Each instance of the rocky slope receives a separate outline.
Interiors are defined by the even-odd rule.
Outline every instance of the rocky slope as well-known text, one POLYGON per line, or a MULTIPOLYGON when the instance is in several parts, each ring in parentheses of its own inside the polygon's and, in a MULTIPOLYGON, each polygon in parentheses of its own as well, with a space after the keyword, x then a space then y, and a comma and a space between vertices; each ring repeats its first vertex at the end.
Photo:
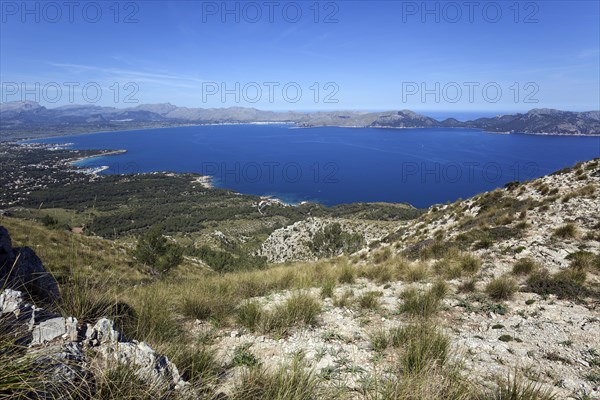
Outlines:
MULTIPOLYGON (((155 352, 146 342, 128 341, 111 320, 103 317, 92 323, 83 323, 74 318, 45 309, 39 305, 52 308, 60 299, 57 282, 44 268, 40 260, 30 248, 13 248, 8 231, 0 226, 0 312, 0 362, 14 363, 14 371, 20 371, 17 381, 22 380, 26 387, 19 391, 11 391, 8 378, 0 378, 0 395, 4 398, 52 399, 57 398, 68 398, 63 392, 70 392, 74 398, 93 398, 97 390, 96 384, 112 371, 123 365, 135 369, 135 377, 150 387, 159 387, 166 391, 176 393, 184 397, 189 394, 188 384, 180 376, 176 366, 165 357, 155 352), (32 298, 36 300, 36 305, 29 302, 32 298), (35 372, 35 378, 27 378, 35 372), (22 292, 11 288, 20 288, 22 292)), ((3 373, 11 370, 2 368, 3 373)))
MULTIPOLYGON (((219 374, 202 385, 217 398, 253 398, 240 396, 240 387, 268 382, 268 374, 252 380, 247 375, 259 367, 272 374, 301 360, 303 368, 312 374, 311 384, 323 387, 326 394, 308 397, 355 399, 372 398, 465 399, 474 400, 498 398, 488 394, 458 397, 447 393, 443 381, 450 379, 475 387, 494 388, 502 378, 519 376, 528 383, 552 392, 558 399, 600 399, 600 158, 529 182, 508 184, 506 188, 447 205, 432 207, 416 220, 381 224, 370 221, 312 218, 276 231, 263 245, 262 252, 274 262, 287 261, 291 265, 237 274, 203 276, 199 283, 185 279, 179 287, 175 281, 157 285, 165 299, 176 296, 185 307, 175 309, 185 314, 185 337, 214 351, 219 374), (363 234, 367 244, 355 254, 315 261, 306 243, 319 229, 338 222, 344 231, 363 234), (423 372, 414 373, 406 360, 421 335, 436 344, 442 336, 448 339, 448 349, 423 372), (407 385, 409 395, 383 395, 378 386, 390 382, 407 385), (231 302, 228 287, 245 292, 240 301, 231 302), (451 372, 434 366, 443 362, 454 365, 451 372), (216 319, 214 309, 225 315, 216 319)), ((20 321, 28 334, 28 348, 35 349, 58 344, 53 354, 64 358, 66 344, 73 359, 102 360, 122 350, 115 358, 134 363, 138 358, 149 361, 138 366, 144 379, 158 379, 183 397, 187 389, 175 367, 140 343, 124 341, 106 318, 86 325, 56 314, 29 322, 35 309, 25 304, 14 291, 6 291, 0 301, 4 314, 20 321)), ((549 399, 538 393, 531 398, 549 399)))
POLYGON ((273 263, 280 263, 298 261, 316 261, 319 257, 310 249, 309 244, 313 239, 315 234, 326 227, 336 223, 340 224, 344 231, 354 234, 360 234, 364 239, 364 244, 365 248, 372 243, 381 240, 393 231, 397 223, 379 222, 364 220, 354 220, 335 218, 321 218, 312 217, 295 223, 286 227, 275 230, 263 243, 257 255, 266 257, 267 261, 273 263))
MULTIPOLYGON (((84 398, 95 391, 94 382, 109 371, 123 365, 135 368, 135 376, 151 387, 156 385, 163 386, 167 389, 185 395, 187 384, 180 376, 176 366, 165 357, 158 354, 145 342, 127 341, 112 321, 103 317, 93 324, 81 324, 75 318, 62 316, 27 303, 22 292, 6 289, 0 293, 0 328, 4 333, 3 342, 10 340, 26 351, 20 358, 12 362, 29 362, 32 369, 36 365, 41 376, 50 377, 50 382, 37 389, 33 383, 32 389, 26 396, 31 399, 44 398, 63 398, 62 391, 76 387, 82 391, 84 398)), ((3 344, 3 350, 10 351, 10 345, 3 344)))
MULTIPOLYGON (((410 323, 410 318, 397 312, 403 291, 408 288, 428 289, 440 277, 447 281, 449 295, 444 299, 437 321, 451 339, 453 348, 460 356, 470 380, 478 382, 490 382, 518 371, 550 388, 559 398, 600 398, 599 366, 600 362, 600 267, 598 263, 600 251, 600 162, 594 161, 560 173, 449 205, 433 208, 417 222, 406 223, 376 246, 359 252, 350 262, 360 278, 353 283, 340 284, 324 300, 318 324, 308 329, 299 329, 285 337, 274 337, 238 328, 218 333, 214 344, 224 359, 232 359, 235 349, 245 345, 264 365, 275 366, 289 361, 299 354, 333 385, 342 384, 359 393, 371 375, 394 365, 390 352, 375 351, 374 338, 376 334, 410 323), (585 285, 589 290, 580 295, 552 293, 532 288, 527 276, 513 273, 513 266, 521 259, 532 260, 536 267, 555 275, 572 269, 572 255, 582 251, 596 256, 595 267, 586 270, 585 285), (505 300, 494 300, 484 291, 489 282, 501 276, 510 276, 520 290, 505 300), (382 270, 404 268, 421 270, 422 277, 375 281, 368 277, 368 270, 379 263, 382 270), (471 254, 482 263, 476 273, 465 276, 450 271, 457 255, 471 254), (372 308, 360 306, 360 298, 374 292, 377 305, 372 308), (561 237, 556 230, 566 224, 575 224, 574 234, 561 237), (447 247, 436 251, 435 247, 442 244, 447 247), (464 289, 471 280, 473 288, 464 289)), ((274 261, 277 254, 299 259, 304 257, 305 251, 297 248, 299 231, 310 228, 296 224, 280 231, 265 243, 271 248, 268 253, 274 261), (296 244, 284 246, 290 240, 296 244)), ((294 291, 284 291, 255 299, 265 308, 272 308, 294 295, 294 291)), ((198 322, 197 333, 211 330, 210 325, 198 322)), ((317 297, 322 293, 318 287, 305 292, 317 297)), ((341 259, 331 267, 338 268, 348 261, 341 259)))

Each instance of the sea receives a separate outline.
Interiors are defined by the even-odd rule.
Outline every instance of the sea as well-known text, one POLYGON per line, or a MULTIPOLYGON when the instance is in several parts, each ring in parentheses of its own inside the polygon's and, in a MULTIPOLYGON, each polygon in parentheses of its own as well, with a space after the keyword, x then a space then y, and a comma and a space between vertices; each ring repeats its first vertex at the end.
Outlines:
POLYGON ((66 144, 75 149, 98 149, 127 150, 122 154, 89 158, 78 162, 80 166, 100 170, 99 174, 129 174, 155 172, 195 173, 211 176, 213 185, 242 193, 274 197, 292 205, 308 201, 330 205, 359 202, 382 202, 409 203, 418 208, 449 202, 501 187, 512 181, 527 181, 580 162, 600 157, 600 137, 489 133, 480 130, 459 128, 420 128, 410 129, 322 127, 300 128, 284 124, 232 124, 179 127, 94 133, 39 140, 34 142, 66 144))

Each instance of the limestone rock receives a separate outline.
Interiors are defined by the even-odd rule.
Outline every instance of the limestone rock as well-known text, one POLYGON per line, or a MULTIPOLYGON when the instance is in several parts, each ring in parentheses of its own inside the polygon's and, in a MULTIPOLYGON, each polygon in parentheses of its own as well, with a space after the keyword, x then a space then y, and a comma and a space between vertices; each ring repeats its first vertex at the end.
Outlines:
POLYGON ((12 248, 12 241, 6 228, 0 225, 0 287, 26 291, 35 299, 44 303, 52 303, 60 299, 60 294, 57 282, 44 268, 41 261, 30 247, 12 248))

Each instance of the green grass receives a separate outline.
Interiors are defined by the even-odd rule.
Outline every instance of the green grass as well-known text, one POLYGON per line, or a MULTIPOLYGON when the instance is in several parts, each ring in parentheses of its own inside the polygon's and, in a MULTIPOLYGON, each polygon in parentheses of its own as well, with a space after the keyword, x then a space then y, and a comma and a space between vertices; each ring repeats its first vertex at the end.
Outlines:
POLYGON ((344 284, 351 284, 355 282, 355 273, 354 268, 348 265, 345 265, 341 267, 341 269, 338 278, 339 283, 344 284))
POLYGON ((438 275, 440 275, 447 279, 454 279, 459 278, 465 275, 469 276, 473 276, 480 270, 482 263, 481 259, 473 255, 467 253, 463 253, 456 251, 448 253, 443 259, 437 261, 434 265, 434 269, 438 275))
POLYGON ((258 399, 271 400, 311 400, 319 398, 327 398, 322 392, 323 390, 315 373, 310 370, 307 371, 305 364, 300 361, 294 361, 290 366, 284 365, 272 373, 267 372, 264 368, 258 367, 250 368, 244 372, 231 397, 234 400, 254 400, 258 399))
POLYGON ((237 314, 237 322, 241 325, 253 331, 258 327, 262 318, 264 314, 261 307, 258 302, 254 301, 246 301, 238 307, 237 314))
POLYGON ((539 269, 539 265, 529 258, 521 258, 514 264, 512 270, 513 274, 518 275, 528 275, 535 271, 539 269))
POLYGON ((145 380, 140 379, 136 374, 136 368, 122 364, 119 364, 111 368, 97 371, 96 376, 96 383, 92 398, 96 400, 110 400, 114 399, 133 400, 151 400, 163 398, 174 398, 174 395, 166 386, 159 383, 150 384, 145 380))
POLYGON ((403 354, 401 358, 401 363, 404 370, 411 374, 418 373, 422 371, 433 363, 443 366, 447 359, 449 352, 450 341, 447 337, 431 324, 425 323, 417 323, 419 324, 409 325, 399 330, 394 336, 393 342, 398 343, 403 343, 403 354))
POLYGON ((378 291, 370 291, 364 293, 357 298, 357 304, 359 308, 364 309, 369 309, 373 310, 378 308, 380 304, 379 303, 379 297, 383 294, 378 291))
POLYGON ((512 298, 518 287, 515 281, 511 278, 504 276, 493 279, 487 284, 485 290, 486 294, 493 300, 508 300, 512 298))
POLYGON ((348 308, 351 306, 355 299, 354 298, 354 294, 352 290, 346 289, 340 296, 336 296, 333 300, 333 304, 335 307, 344 308, 348 308))
POLYGON ((436 314, 439 309, 440 302, 445 294, 446 290, 441 288, 441 284, 437 284, 429 290, 424 292, 421 292, 414 288, 410 287, 404 290, 401 294, 402 303, 399 306, 399 311, 417 317, 428 318, 436 314))
POLYGON ((401 274, 404 280, 410 282, 417 282, 425 280, 429 275, 429 270, 427 264, 422 262, 418 262, 406 266, 401 274))
POLYGON ((317 318, 321 311, 321 303, 313 297, 304 293, 296 293, 282 304, 277 306, 269 312, 265 313, 261 321, 261 328, 266 332, 275 333, 281 335, 288 333, 290 329, 294 327, 316 325, 318 321, 317 318))
POLYGON ((572 269, 580 271, 596 272, 596 273, 600 272, 600 255, 596 254, 586 251, 579 251, 569 255, 567 258, 571 260, 570 267, 572 269))
POLYGON ((322 299, 329 298, 333 298, 334 289, 336 284, 334 280, 326 280, 321 287, 320 294, 322 299))
POLYGON ((7 317, 0 315, 0 398, 13 399, 26 399, 29 397, 57 394, 62 390, 72 389, 66 383, 63 388, 58 385, 52 385, 52 376, 41 369, 36 367, 34 358, 30 355, 26 355, 27 347, 19 344, 20 339, 26 337, 27 332, 11 332, 11 325, 13 321, 7 317))
POLYGON ((200 389, 210 383, 216 382, 223 369, 221 366, 214 350, 208 346, 200 344, 188 346, 184 341, 179 343, 170 345, 165 352, 169 354, 169 358, 177 367, 179 372, 183 379, 192 384, 195 388, 200 389))
POLYGON ((466 281, 465 281, 459 285, 458 290, 461 293, 471 293, 476 291, 476 283, 477 283, 475 279, 470 279, 466 281))
POLYGON ((533 274, 528 278, 526 290, 541 295, 555 295, 560 299, 581 300, 593 294, 591 290, 585 287, 581 281, 585 276, 585 272, 571 271, 568 270, 551 275, 546 269, 533 274))
POLYGON ((361 276, 381 284, 389 282, 394 279, 394 275, 395 269, 393 265, 387 264, 374 264, 361 268, 360 275, 361 276))
POLYGON ((557 238, 568 239, 577 237, 578 233, 579 233, 578 229, 576 225, 572 223, 567 223, 554 230, 553 235, 553 236, 557 238))
POLYGON ((551 389, 547 389, 540 383, 527 380, 517 373, 512 376, 510 376, 506 379, 500 380, 495 388, 482 391, 476 398, 478 400, 556 400, 559 398, 554 394, 552 393, 551 389))
POLYGON ((389 332, 383 329, 378 329, 373 331, 369 335, 369 340, 374 351, 380 352, 386 349, 390 344, 391 339, 389 332))

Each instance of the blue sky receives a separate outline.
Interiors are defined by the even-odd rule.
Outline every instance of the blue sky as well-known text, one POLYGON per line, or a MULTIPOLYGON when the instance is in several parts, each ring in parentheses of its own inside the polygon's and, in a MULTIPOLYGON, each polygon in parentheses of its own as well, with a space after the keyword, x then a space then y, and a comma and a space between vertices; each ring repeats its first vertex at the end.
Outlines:
POLYGON ((2 83, 2 100, 37 100, 49 107, 81 102, 121 108, 143 103, 169 102, 187 107, 218 107, 241 106, 275 110, 384 109, 408 109, 441 113, 515 111, 544 107, 583 111, 600 109, 600 10, 598 1, 479 2, 472 10, 463 2, 350 1, 292 2, 228 2, 224 11, 222 2, 160 1, 118 2, 77 2, 71 10, 61 2, 29 2, 24 10, 21 2, 2 1, 0 37, 0 79, 2 83))

